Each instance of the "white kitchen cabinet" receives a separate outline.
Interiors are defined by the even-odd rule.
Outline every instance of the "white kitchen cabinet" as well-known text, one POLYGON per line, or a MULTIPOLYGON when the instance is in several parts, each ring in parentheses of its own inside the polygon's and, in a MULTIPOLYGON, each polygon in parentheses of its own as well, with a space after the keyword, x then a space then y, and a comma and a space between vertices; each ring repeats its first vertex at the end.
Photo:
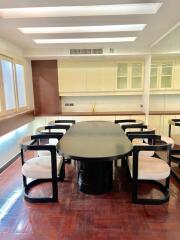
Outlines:
POLYGON ((143 81, 144 71, 144 67, 142 62, 123 62, 117 64, 117 84, 116 88, 120 91, 124 91, 122 90, 129 91, 127 90, 134 91, 142 91, 143 89, 143 81))

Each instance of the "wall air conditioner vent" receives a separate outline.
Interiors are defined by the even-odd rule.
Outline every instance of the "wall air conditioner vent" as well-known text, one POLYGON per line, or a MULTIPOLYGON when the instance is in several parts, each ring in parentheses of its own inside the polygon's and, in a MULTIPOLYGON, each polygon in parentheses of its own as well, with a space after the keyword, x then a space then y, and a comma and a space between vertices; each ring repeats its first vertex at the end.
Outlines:
POLYGON ((101 49, 70 49, 70 55, 79 55, 94 54, 103 54, 103 49, 99 48, 101 49))

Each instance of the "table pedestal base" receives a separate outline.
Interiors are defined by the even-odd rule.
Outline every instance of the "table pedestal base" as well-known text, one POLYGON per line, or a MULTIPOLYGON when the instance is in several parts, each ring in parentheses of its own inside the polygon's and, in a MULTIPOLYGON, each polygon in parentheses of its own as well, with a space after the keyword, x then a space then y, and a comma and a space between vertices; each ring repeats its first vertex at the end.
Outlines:
POLYGON ((102 194, 107 192, 111 190, 112 189, 113 167, 112 161, 98 161, 98 163, 96 159, 96 162, 90 161, 79 161, 78 182, 80 191, 84 193, 91 194, 102 194))

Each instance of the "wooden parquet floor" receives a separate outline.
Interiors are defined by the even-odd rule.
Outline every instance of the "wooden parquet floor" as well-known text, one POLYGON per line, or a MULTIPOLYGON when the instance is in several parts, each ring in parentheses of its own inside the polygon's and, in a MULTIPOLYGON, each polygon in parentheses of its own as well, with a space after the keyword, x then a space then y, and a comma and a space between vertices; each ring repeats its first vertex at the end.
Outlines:
MULTIPOLYGON (((0 175, 0 240, 180 240, 180 186, 172 178, 171 183, 171 197, 169 203, 156 206, 152 206, 136 205, 131 203, 131 184, 126 180, 122 179, 121 174, 119 175, 120 169, 117 169, 114 187, 112 192, 97 196, 84 194, 78 191, 76 180, 76 174, 73 164, 66 165, 66 180, 63 182, 59 182, 59 203, 36 204, 28 203, 23 199, 22 190, 21 162, 19 158, 16 162, 0 175)), ((43 194, 44 190, 47 194, 51 186, 47 183, 41 188, 37 188, 32 194, 43 194)), ((142 185, 142 189, 143 195, 147 193, 153 195, 158 194, 150 188, 145 189, 142 185)))

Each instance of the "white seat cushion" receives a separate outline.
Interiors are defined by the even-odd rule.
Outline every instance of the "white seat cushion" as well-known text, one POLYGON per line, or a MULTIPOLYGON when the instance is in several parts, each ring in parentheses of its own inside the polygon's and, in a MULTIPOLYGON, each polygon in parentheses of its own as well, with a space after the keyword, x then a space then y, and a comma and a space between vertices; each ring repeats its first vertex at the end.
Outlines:
MULTIPOLYGON (((27 177, 35 179, 37 179, 52 178, 51 169, 51 157, 45 156, 43 157, 38 157, 32 158, 26 161, 22 167, 22 174, 27 177)), ((63 158, 62 156, 58 156, 57 159, 57 172, 58 174, 63 163, 63 158)))
MULTIPOLYGON (((153 151, 140 151, 139 154, 140 157, 152 157, 153 156, 155 152, 153 151)), ((149 144, 142 142, 137 141, 133 142, 133 145, 147 145, 149 144)), ((136 139, 139 140, 143 140, 141 139, 136 139)))
POLYGON ((52 145, 57 145, 58 141, 58 139, 52 138, 49 139, 49 144, 52 145))
MULTIPOLYGON (((158 158, 152 157, 139 157, 138 162, 138 179, 149 180, 159 180, 166 179, 170 174, 170 168, 168 164, 164 161, 158 158)), ((130 156, 128 159, 128 163, 131 175, 132 177, 133 173, 133 158, 130 156)))
POLYGON ((167 143, 167 144, 171 144, 173 149, 174 145, 174 141, 171 137, 165 136, 161 136, 161 140, 167 143))

